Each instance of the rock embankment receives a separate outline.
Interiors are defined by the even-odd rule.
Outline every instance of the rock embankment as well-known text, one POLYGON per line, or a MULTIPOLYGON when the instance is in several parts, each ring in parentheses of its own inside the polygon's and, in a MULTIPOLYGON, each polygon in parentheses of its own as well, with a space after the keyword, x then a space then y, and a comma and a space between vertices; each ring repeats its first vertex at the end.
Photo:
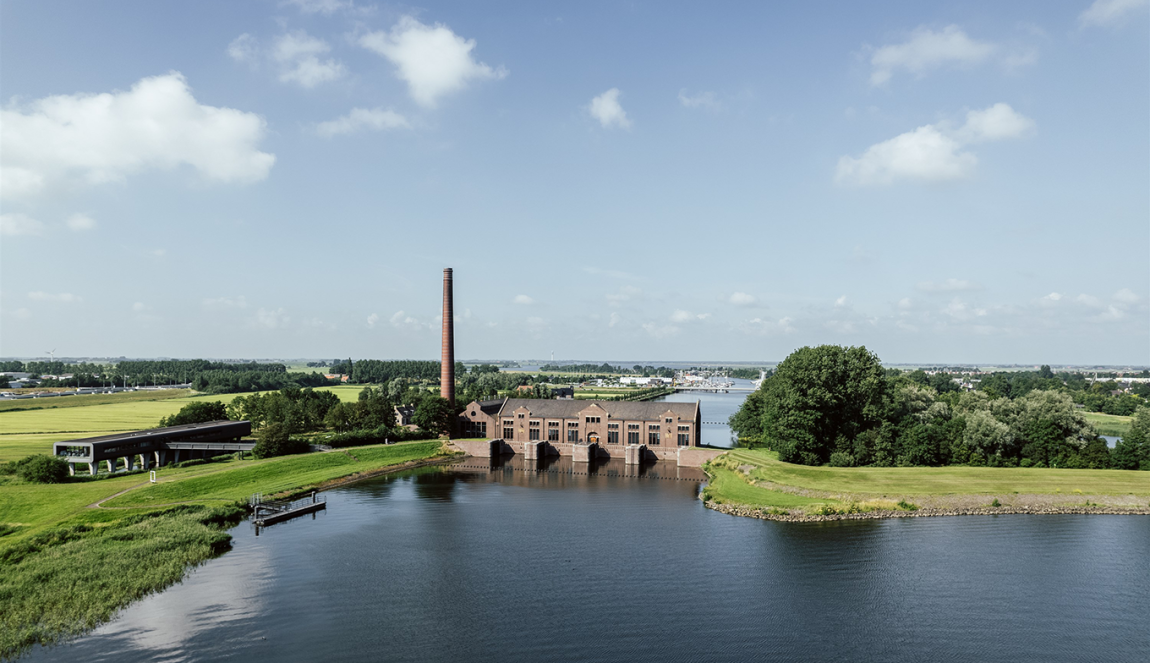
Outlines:
POLYGON ((742 505, 720 504, 713 501, 705 501, 705 507, 730 515, 785 522, 811 522, 897 518, 941 517, 946 516, 1023 514, 1038 515, 1069 514, 1112 515, 1150 515, 1150 507, 1079 506, 1012 506, 964 508, 920 508, 914 511, 892 510, 879 510, 853 513, 821 515, 797 513, 786 513, 779 511, 742 505))

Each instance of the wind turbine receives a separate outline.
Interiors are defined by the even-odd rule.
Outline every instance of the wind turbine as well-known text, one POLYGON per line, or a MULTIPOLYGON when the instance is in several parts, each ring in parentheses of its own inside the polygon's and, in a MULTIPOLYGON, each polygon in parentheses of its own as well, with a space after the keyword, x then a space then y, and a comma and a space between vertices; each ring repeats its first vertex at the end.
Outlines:
POLYGON ((47 351, 50 356, 50 361, 54 362, 54 355, 55 349, 54 349, 50 351, 47 351))

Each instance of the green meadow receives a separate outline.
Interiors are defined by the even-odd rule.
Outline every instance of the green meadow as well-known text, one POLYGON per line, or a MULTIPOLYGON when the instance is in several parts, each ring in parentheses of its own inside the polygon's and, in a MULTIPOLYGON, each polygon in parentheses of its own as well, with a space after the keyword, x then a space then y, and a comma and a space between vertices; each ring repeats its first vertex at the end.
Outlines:
POLYGON ((1096 412, 1088 412, 1082 411, 1081 413, 1094 427, 1100 435, 1122 437, 1129 433, 1132 417, 1128 416, 1113 415, 1096 412))
MULTIPOLYGON (((797 465, 781 462, 773 451, 737 449, 712 462, 708 470, 715 479, 708 489, 711 496, 720 502, 772 506, 787 506, 781 501, 795 496, 751 484, 752 481, 770 482, 782 486, 838 494, 849 494, 852 499, 864 500, 890 497, 937 496, 979 494, 1025 494, 1150 495, 1150 473, 1137 471, 1030 468, 1000 468, 960 466, 889 468, 868 467, 848 468, 797 465)), ((833 501, 823 499, 810 502, 826 503, 833 501)))

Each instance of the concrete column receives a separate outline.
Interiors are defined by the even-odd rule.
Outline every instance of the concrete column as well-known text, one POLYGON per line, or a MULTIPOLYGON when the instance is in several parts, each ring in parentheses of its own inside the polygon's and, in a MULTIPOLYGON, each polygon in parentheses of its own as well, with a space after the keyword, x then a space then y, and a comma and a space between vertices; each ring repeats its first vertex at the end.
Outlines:
POLYGON ((68 463, 69 471, 69 476, 75 476, 76 468, 76 464, 74 463, 68 463))
POLYGON ((537 460, 540 456, 539 450, 541 445, 540 441, 527 441, 524 446, 524 460, 537 460))
POLYGON ((109 474, 115 472, 115 464, 118 459, 107 459, 105 462, 107 466, 109 474))
POLYGON ((177 449, 173 451, 174 455, 174 459, 173 462, 179 462, 180 460, 180 451, 181 450, 177 449))
POLYGON ((154 456, 154 463, 157 467, 161 466, 161 452, 157 450, 153 452, 154 456))
POLYGON ((88 463, 90 475, 95 476, 97 475, 98 467, 98 463, 92 462, 88 463))

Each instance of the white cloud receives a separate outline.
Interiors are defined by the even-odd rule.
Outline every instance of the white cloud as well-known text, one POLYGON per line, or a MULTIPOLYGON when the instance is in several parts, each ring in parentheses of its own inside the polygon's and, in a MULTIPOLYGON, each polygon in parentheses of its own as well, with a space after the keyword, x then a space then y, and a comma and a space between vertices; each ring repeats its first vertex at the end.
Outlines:
POLYGON ((290 320, 285 314, 285 310, 281 308, 275 310, 260 308, 256 313, 254 321, 257 326, 263 327, 269 329, 274 329, 286 326, 290 320))
POLYGON ((898 303, 898 308, 905 311, 911 309, 913 305, 911 298, 902 298, 898 303))
POLYGON ((902 70, 920 77, 928 71, 943 66, 972 66, 986 61, 996 50, 995 45, 970 39, 957 25, 951 25, 938 32, 925 27, 920 27, 913 31, 909 40, 903 43, 888 45, 879 48, 872 54, 871 63, 873 68, 870 80, 873 85, 882 85, 888 82, 896 70, 902 70))
POLYGON ((972 110, 967 113, 965 124, 955 133, 964 143, 984 142, 1022 137, 1032 132, 1036 126, 1034 121, 1016 112, 1007 104, 999 102, 984 110, 972 110))
POLYGON ((755 297, 749 294, 741 292, 734 292, 729 298, 730 303, 737 306, 749 306, 754 305, 757 301, 755 297))
POLYGON ((333 59, 320 60, 319 56, 330 51, 330 46, 323 40, 311 36, 300 30, 282 35, 276 41, 271 53, 273 59, 281 65, 282 69, 279 78, 281 82, 294 82, 306 88, 311 88, 322 83, 340 79, 347 73, 343 64, 333 59))
POLYGON ((204 308, 220 310, 223 309, 244 309, 248 307, 248 303, 243 295, 231 297, 207 298, 201 301, 204 308))
POLYGON ((953 131, 946 122, 921 127, 870 147, 860 157, 842 156, 837 164, 835 180, 840 184, 885 185, 900 180, 943 181, 966 178, 972 174, 978 162, 975 154, 961 150, 969 143, 999 140, 1019 137, 1032 131, 1036 123, 1016 112, 1006 103, 998 103, 984 110, 968 112, 965 124, 953 131))
POLYGON ((0 148, 5 158, 0 170, 0 186, 6 199, 34 196, 44 191, 50 183, 77 175, 94 184, 124 180, 128 174, 145 169, 172 169, 182 165, 192 166, 210 181, 248 183, 266 179, 276 157, 256 149, 265 132, 265 121, 255 114, 197 103, 182 73, 174 73, 141 79, 127 92, 49 96, 22 106, 0 110, 0 148))
POLYGON ((49 293, 41 291, 28 292, 28 298, 35 301, 47 301, 63 303, 75 303, 81 301, 81 297, 68 293, 49 293))
POLYGON ((767 320, 757 317, 750 320, 742 326, 743 330, 749 333, 761 335, 767 335, 775 333, 781 333, 788 334, 796 331, 791 317, 787 316, 775 321, 767 320))
POLYGON ((1140 300, 1139 296, 1129 289, 1124 288, 1113 294, 1113 299, 1124 304, 1132 304, 1136 303, 1140 300))
POLYGON ((406 328, 416 330, 432 329, 435 327, 430 323, 424 323, 414 317, 407 314, 401 309, 390 317, 389 322, 394 328, 406 328))
POLYGON ((621 322, 621 316, 616 312, 612 312, 610 316, 609 322, 608 326, 612 328, 621 322))
POLYGON ((1104 305, 1100 299, 1094 296, 1085 294, 1080 294, 1076 299, 1077 303, 1093 308, 1102 308, 1104 305))
POLYGON ((534 300, 530 297, 524 294, 519 294, 512 300, 514 304, 523 305, 530 305, 534 304, 534 300))
POLYGON ((316 14, 331 15, 336 12, 346 9, 350 9, 354 7, 353 1, 348 0, 284 0, 282 4, 296 6, 302 14, 316 14))
POLYGON ((94 229, 97 225, 94 219, 87 215, 83 214, 72 214, 66 221, 67 227, 73 231, 79 232, 94 229))
POLYGON ((349 114, 333 120, 320 123, 317 127, 317 134, 326 137, 353 133, 363 129, 378 131, 393 129, 408 129, 412 127, 405 117, 389 109, 377 108, 373 109, 353 108, 349 114))
POLYGON ((149 253, 153 256, 156 257, 164 257, 166 254, 166 249, 161 248, 151 250, 149 253))
POLYGON ((141 302, 135 302, 132 306, 132 310, 137 313, 144 312, 147 308, 145 304, 141 302))
POLYGON ((836 299, 835 303, 835 307, 842 307, 846 305, 847 299, 846 295, 843 295, 836 299))
POLYGON ((546 320, 540 317, 528 317, 526 320, 526 325, 529 330, 533 332, 539 332, 544 330, 549 326, 546 320))
POLYGON ((18 319, 26 319, 30 318, 32 314, 30 310, 26 308, 18 308, 13 311, 14 316, 18 319))
POLYGON ((29 236, 38 235, 43 234, 44 224, 37 220, 21 213, 5 213, 0 215, 0 235, 5 236, 29 236))
POLYGON ((251 35, 247 33, 243 33, 234 39, 228 46, 227 50, 228 56, 239 62, 253 64, 258 60, 259 52, 256 39, 251 35))
POLYGON ((1058 302, 1062 299, 1062 295, 1057 292, 1051 292, 1051 293, 1041 298, 1040 299, 1040 303, 1044 305, 1050 305, 1058 302))
POLYGON ((474 59, 472 53, 477 41, 464 39, 443 24, 425 25, 409 15, 398 20, 389 32, 380 31, 363 34, 358 41, 360 45, 386 58, 397 66, 397 76, 408 84, 410 94, 418 104, 434 109, 441 97, 465 88, 471 80, 501 79, 507 75, 507 70, 501 67, 496 69, 474 59))
POLYGON ((721 104, 717 101, 715 93, 710 91, 700 92, 690 96, 685 88, 679 91, 678 98, 681 105, 687 108, 706 108, 710 110, 720 110, 721 104))
POLYGON ((682 323, 705 320, 711 317, 711 313, 695 314, 685 310, 677 309, 671 314, 670 319, 673 322, 678 323, 682 323))
POLYGON ((633 286, 622 286, 618 292, 605 295, 610 306, 619 306, 623 303, 631 300, 637 297, 641 294, 641 290, 633 286))
POLYGON ((380 318, 379 314, 373 313, 367 317, 367 325, 370 329, 374 329, 380 318))
POLYGON ((679 328, 673 325, 661 325, 653 323, 646 323, 641 326, 646 332, 656 339, 661 339, 676 335, 679 331, 679 328))
POLYGON ((1096 0, 1090 6, 1079 15, 1079 23, 1081 27, 1095 26, 1100 27, 1113 27, 1122 23, 1138 9, 1147 5, 1147 0, 1096 0))
POLYGON ((920 291, 928 293, 948 293, 955 292, 972 291, 981 289, 980 285, 974 282, 966 280, 953 278, 940 282, 922 281, 917 286, 920 291))
POLYGON ((989 312, 983 308, 974 308, 955 297, 947 306, 942 309, 943 313, 958 321, 964 321, 979 317, 985 317, 989 312))
POLYGON ((626 129, 631 127, 631 123, 618 100, 621 93, 618 88, 613 88, 593 98, 588 109, 591 116, 600 122, 601 126, 605 128, 618 127, 626 129))

